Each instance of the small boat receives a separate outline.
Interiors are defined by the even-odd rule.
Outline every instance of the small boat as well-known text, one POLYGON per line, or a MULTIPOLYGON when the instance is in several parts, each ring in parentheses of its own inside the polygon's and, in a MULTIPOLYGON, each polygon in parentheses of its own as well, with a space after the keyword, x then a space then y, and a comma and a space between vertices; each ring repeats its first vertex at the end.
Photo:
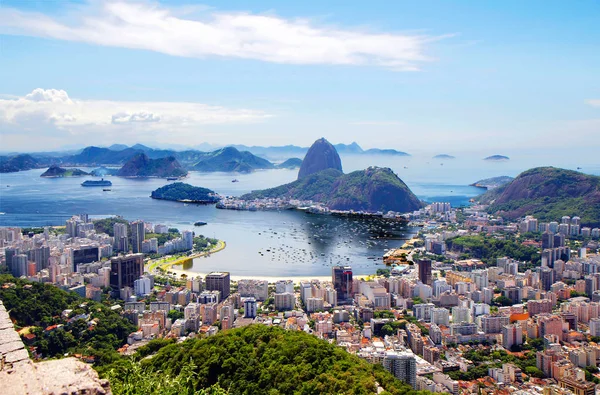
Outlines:
POLYGON ((583 169, 581 167, 577 167, 578 170, 583 169))
POLYGON ((109 188, 104 188, 103 191, 111 191, 111 189, 109 188))
POLYGON ((202 226, 207 225, 207 222, 199 221, 198 221, 194 223, 194 226, 202 226))
POLYGON ((174 181, 178 180, 178 177, 167 177, 167 181, 174 181))
POLYGON ((238 179, 234 179, 230 182, 235 183, 239 182, 239 180, 238 179))

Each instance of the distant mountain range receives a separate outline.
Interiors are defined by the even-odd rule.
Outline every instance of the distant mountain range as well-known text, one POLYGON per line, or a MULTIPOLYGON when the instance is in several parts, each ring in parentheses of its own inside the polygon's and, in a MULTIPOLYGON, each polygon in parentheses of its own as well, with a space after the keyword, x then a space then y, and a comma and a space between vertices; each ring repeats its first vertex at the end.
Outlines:
MULTIPOLYGON (((233 145, 236 149, 248 151, 258 156, 274 160, 279 160, 292 157, 304 157, 309 148, 292 145, 280 146, 268 146, 270 147, 258 146, 233 145)), ((333 144, 339 155, 376 155, 399 156, 411 156, 408 153, 391 149, 380 149, 376 148, 364 150, 355 142, 348 144, 333 144)))
POLYGON ((117 176, 128 177, 159 177, 163 178, 170 177, 179 177, 186 176, 188 172, 180 164, 175 157, 171 156, 162 158, 154 159, 149 158, 145 153, 138 153, 126 162, 120 170, 116 174, 117 176))
POLYGON ((469 185, 490 190, 501 186, 511 182, 515 178, 508 176, 497 176, 499 177, 494 177, 480 180, 469 185))
POLYGON ((600 177, 589 175, 574 171, 551 167, 540 167, 528 170, 520 174, 509 183, 489 191, 480 197, 481 202, 489 205, 489 212, 511 219, 515 219, 527 215, 533 215, 541 221, 559 221, 563 215, 580 216, 582 225, 594 227, 600 225, 600 177))

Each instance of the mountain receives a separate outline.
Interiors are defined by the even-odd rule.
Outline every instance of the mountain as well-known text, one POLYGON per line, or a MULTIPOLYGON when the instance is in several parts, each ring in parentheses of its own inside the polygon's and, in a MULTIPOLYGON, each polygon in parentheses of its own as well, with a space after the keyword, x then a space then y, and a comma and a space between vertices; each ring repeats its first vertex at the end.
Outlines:
POLYGON ((324 138, 315 141, 308 151, 302 162, 298 175, 298 179, 300 179, 327 169, 335 169, 342 173, 342 167, 340 158, 334 146, 324 138))
POLYGON ((511 182, 515 178, 508 176, 497 176, 499 177, 494 177, 481 180, 469 185, 490 190, 501 186, 511 182))
POLYGON ((210 391, 211 395, 225 393, 232 395, 251 394, 353 394, 374 395, 379 393, 391 395, 430 394, 424 391, 416 392, 408 385, 384 369, 383 365, 368 362, 325 340, 299 330, 286 330, 279 327, 254 324, 241 328, 226 330, 205 338, 198 337, 177 343, 162 339, 152 341, 148 346, 141 347, 133 359, 118 358, 111 365, 100 368, 106 373, 114 392, 134 395, 152 393, 158 388, 169 394, 180 393, 198 394, 203 389, 216 385, 227 390, 222 392, 210 391), (176 382, 182 383, 177 390, 169 390, 176 382), (157 350, 152 357, 144 357, 157 350))
POLYGON ((360 154, 364 153, 364 151, 356 142, 352 142, 352 143, 348 145, 344 144, 335 144, 334 146, 339 154, 360 154))
POLYGON ((192 166, 192 169, 203 172, 233 172, 248 173, 258 169, 271 169, 275 166, 266 159, 260 158, 247 151, 240 151, 233 147, 227 147, 210 153, 206 153, 201 160, 192 166))
POLYGON ((302 159, 298 158, 291 158, 284 161, 284 162, 277 165, 276 164, 276 168, 285 169, 291 169, 300 168, 302 164, 302 159))
POLYGON ((90 146, 82 150, 82 152, 78 154, 64 157, 62 160, 63 163, 77 165, 102 165, 111 164, 115 165, 122 164, 141 152, 142 151, 131 148, 127 148, 119 151, 115 151, 108 148, 105 148, 90 146))
POLYGON ((127 145, 121 144, 113 144, 107 148, 114 151, 120 151, 129 148, 127 145))
POLYGON ((484 160, 489 161, 506 161, 510 159, 509 157, 501 155, 494 155, 484 158, 484 160))
POLYGON ((348 210, 373 212, 382 211, 410 212, 421 208, 422 204, 401 179, 389 168, 370 167, 367 169, 345 174, 336 169, 328 169, 307 176, 285 185, 244 195, 240 198, 247 200, 251 200, 259 198, 279 198, 305 200, 310 200, 321 203, 334 210, 348 210))
POLYGON ((33 169, 39 167, 39 162, 30 155, 26 154, 15 155, 17 156, 7 157, 0 157, 0 173, 17 172, 23 170, 28 170, 33 169))
POLYGON ((220 200, 217 194, 213 191, 207 188, 197 187, 185 183, 177 182, 159 188, 151 193, 151 198, 158 199, 176 201, 182 201, 200 203, 216 203, 220 200))
POLYGON ((374 149, 369 149, 363 152, 364 154, 369 155, 378 155, 397 156, 411 156, 408 153, 391 149, 384 149, 372 148, 374 149))
POLYGON ((559 221, 563 215, 580 216, 582 225, 594 227, 600 226, 600 177, 569 170, 551 167, 540 167, 525 171, 517 176, 513 181, 500 187, 487 192, 480 197, 481 203, 490 204, 489 212, 511 219, 515 219, 527 215, 533 215, 541 221, 559 221))
POLYGON ((133 177, 178 177, 187 175, 187 172, 174 157, 170 157, 155 159, 150 159, 144 152, 136 155, 126 162, 121 169, 117 172, 116 176, 133 177))
POLYGON ((446 154, 438 154, 433 157, 433 159, 444 159, 446 160, 455 159, 455 156, 450 155, 446 154))
POLYGON ((49 178, 68 177, 85 176, 90 174, 86 172, 79 169, 70 169, 62 168, 57 165, 53 165, 40 176, 41 177, 49 178))

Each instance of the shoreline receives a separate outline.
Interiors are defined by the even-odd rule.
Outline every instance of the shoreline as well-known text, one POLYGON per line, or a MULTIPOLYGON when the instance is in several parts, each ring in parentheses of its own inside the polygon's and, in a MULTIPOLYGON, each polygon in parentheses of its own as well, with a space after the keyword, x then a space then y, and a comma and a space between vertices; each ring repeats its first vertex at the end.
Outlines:
MULTIPOLYGON (((226 248, 226 242, 219 239, 215 247, 208 251, 201 252, 187 256, 181 257, 170 262, 158 263, 154 266, 152 266, 153 262, 150 261, 144 264, 144 269, 151 272, 159 268, 166 271, 177 272, 181 272, 180 276, 182 274, 191 275, 188 273, 193 273, 188 270, 182 269, 175 269, 174 266, 180 266, 193 259, 202 257, 209 256, 214 253, 220 252, 226 248)), ((161 259, 157 259, 160 261, 161 259)))
MULTIPOLYGON (((301 282, 309 282, 312 280, 318 280, 322 282, 333 280, 331 276, 307 276, 303 275, 281 276, 268 276, 250 275, 246 276, 242 275, 231 275, 230 277, 231 281, 248 280, 246 279, 257 280, 266 280, 270 283, 274 283, 280 280, 292 280, 294 284, 301 282)), ((172 269, 168 271, 174 272, 177 277, 179 277, 184 274, 189 278, 196 277, 204 277, 210 273, 204 272, 197 272, 186 270, 172 269)), ((372 276, 376 276, 376 272, 371 274, 367 274, 353 275, 353 279, 365 279, 372 276)))

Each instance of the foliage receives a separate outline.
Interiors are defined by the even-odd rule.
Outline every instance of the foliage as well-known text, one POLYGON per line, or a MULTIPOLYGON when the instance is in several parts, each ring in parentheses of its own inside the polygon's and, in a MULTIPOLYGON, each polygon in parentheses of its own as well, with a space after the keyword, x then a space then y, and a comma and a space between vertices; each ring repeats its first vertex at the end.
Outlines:
POLYGON ((513 304, 511 300, 505 296, 503 296, 503 295, 493 299, 492 303, 497 306, 512 306, 513 304))
POLYGON ((110 218, 99 219, 93 221, 96 233, 103 233, 107 234, 112 237, 114 237, 114 225, 117 223, 121 223, 126 225, 128 229, 128 235, 132 234, 131 233, 131 229, 128 221, 120 217, 108 217, 110 218))
POLYGON ((18 326, 34 326, 31 331, 36 337, 31 344, 45 357, 52 357, 61 356, 66 353, 79 353, 96 356, 100 362, 109 362, 115 357, 110 355, 125 343, 129 334, 136 330, 135 326, 105 305, 80 297, 74 293, 70 293, 48 284, 37 283, 15 278, 9 275, 0 275, 0 284, 13 283, 16 287, 6 287, 0 288, 0 297, 9 313, 18 326), (60 316, 65 309, 73 309, 70 318, 64 321, 60 316), (50 325, 63 325, 46 330, 50 325), (81 319, 71 319, 79 315, 81 319))
POLYGON ((407 385, 396 379, 379 365, 373 365, 334 345, 303 332, 295 331, 286 331, 280 328, 252 325, 242 328, 230 330, 205 339, 191 339, 179 344, 173 344, 163 347, 150 359, 144 359, 137 365, 121 361, 102 369, 103 375, 110 379, 115 393, 137 394, 134 383, 150 380, 156 385, 160 385, 158 377, 165 377, 165 383, 177 379, 183 380, 180 390, 187 394, 216 385, 228 389, 231 394, 376 394, 377 382, 390 394, 416 393, 407 385))
POLYGON ((390 277, 391 269, 386 269, 379 268, 376 272, 377 276, 384 276, 382 277, 388 278, 390 277))
POLYGON ((145 153, 139 153, 129 159, 117 173, 118 176, 131 177, 175 177, 186 176, 188 172, 184 169, 182 167, 175 157, 171 156, 152 159, 148 157, 145 153))
POLYGON ((219 240, 214 238, 205 237, 204 235, 200 235, 195 237, 194 237, 193 241, 194 245, 194 250, 199 252, 204 251, 210 250, 213 246, 217 245, 217 244, 219 240))
POLYGON ((531 246, 525 246, 512 239, 500 239, 493 237, 480 235, 474 236, 461 236, 449 239, 446 241, 448 249, 458 252, 468 253, 469 257, 477 258, 489 265, 495 264, 496 259, 505 256, 520 261, 525 261, 530 262, 537 266, 541 263, 541 257, 539 253, 539 249, 531 246))
POLYGON ((171 318, 172 322, 173 322, 178 319, 184 318, 184 313, 180 311, 176 310, 170 310, 168 314, 168 318, 171 318))
POLYGON ((145 236, 146 241, 147 239, 156 238, 158 243, 158 245, 162 245, 168 241, 172 240, 176 238, 181 237, 181 234, 177 231, 178 232, 158 233, 146 233, 145 236))
POLYGON ((216 203, 220 199, 216 196, 215 192, 207 188, 197 187, 181 182, 171 183, 157 189, 151 193, 151 197, 155 199, 160 199, 178 201, 187 200, 195 202, 208 203, 216 203))

